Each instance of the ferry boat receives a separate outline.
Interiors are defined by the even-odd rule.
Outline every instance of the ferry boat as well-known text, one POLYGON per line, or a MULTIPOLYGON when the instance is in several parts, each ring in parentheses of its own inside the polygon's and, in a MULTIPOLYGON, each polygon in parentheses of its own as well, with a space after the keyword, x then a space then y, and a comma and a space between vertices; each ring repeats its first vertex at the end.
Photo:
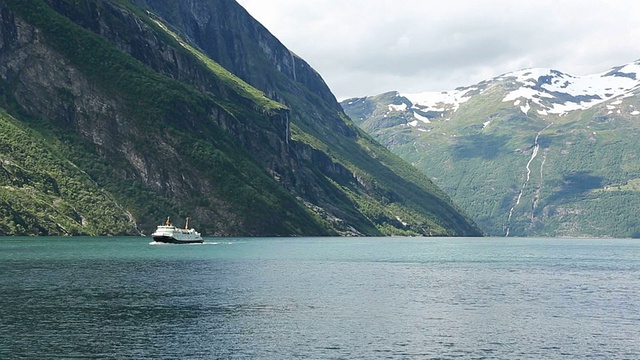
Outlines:
POLYGON ((200 233, 193 228, 189 229, 189 218, 186 218, 186 223, 184 229, 173 226, 168 216, 164 225, 159 225, 156 230, 152 235, 153 240, 157 242, 177 244, 200 243, 204 243, 200 233))

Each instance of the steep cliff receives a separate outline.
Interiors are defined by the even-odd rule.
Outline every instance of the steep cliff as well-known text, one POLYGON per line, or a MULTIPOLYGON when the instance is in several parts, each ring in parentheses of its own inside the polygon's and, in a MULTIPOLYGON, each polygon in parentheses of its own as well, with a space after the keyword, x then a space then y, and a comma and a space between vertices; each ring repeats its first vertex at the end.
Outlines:
MULTIPOLYGON (((129 222, 129 233, 135 233, 134 218, 143 233, 148 233, 165 215, 191 216, 192 223, 208 235, 261 235, 398 234, 479 235, 477 228, 431 182, 378 145, 349 121, 320 77, 310 66, 287 50, 233 0, 208 1, 41 0, 27 1, 0 0, 0 105, 13 117, 49 141, 40 146, 66 158, 117 203, 122 224, 129 222)), ((80 225, 74 233, 105 234, 123 231, 91 230, 80 225)), ((71 233, 57 229, 47 233, 71 233)), ((27 229, 13 233, 35 233, 27 229)))

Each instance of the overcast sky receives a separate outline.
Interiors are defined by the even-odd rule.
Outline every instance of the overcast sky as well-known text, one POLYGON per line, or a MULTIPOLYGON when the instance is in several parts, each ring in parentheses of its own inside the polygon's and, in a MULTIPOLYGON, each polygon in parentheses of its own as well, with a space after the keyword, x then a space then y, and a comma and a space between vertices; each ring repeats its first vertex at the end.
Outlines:
POLYGON ((377 94, 393 90, 402 92, 443 91, 469 85, 512 71, 533 67, 553 68, 577 76, 603 72, 612 67, 640 59, 640 1, 633 0, 356 0, 237 0, 241 5, 292 51, 304 59, 320 73, 338 99, 377 94))

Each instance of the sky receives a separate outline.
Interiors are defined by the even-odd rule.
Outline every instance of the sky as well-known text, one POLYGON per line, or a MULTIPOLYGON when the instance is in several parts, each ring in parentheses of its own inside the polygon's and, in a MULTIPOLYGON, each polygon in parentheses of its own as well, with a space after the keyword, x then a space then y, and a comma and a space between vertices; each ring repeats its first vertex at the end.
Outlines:
POLYGON ((396 91, 407 93, 452 90, 460 86, 467 86, 509 72, 529 68, 553 68, 575 76, 594 74, 640 59, 640 1, 632 0, 343 0, 237 0, 241 5, 288 48, 306 61, 319 73, 339 100, 396 91))

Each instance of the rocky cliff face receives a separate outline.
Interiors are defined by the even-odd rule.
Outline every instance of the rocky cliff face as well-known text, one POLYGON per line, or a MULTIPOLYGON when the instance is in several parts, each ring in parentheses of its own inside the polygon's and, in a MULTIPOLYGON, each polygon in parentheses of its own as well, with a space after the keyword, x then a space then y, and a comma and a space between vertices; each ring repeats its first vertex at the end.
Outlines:
POLYGON ((408 233, 454 235, 478 235, 477 229, 449 203, 449 199, 422 176, 410 181, 405 173, 408 168, 392 157, 395 169, 381 177, 378 172, 390 168, 371 156, 391 156, 347 120, 319 75, 285 48, 234 1, 134 1, 83 0, 79 1, 52 0, 28 2, 0 0, 0 74, 3 98, 1 106, 35 130, 60 141, 57 149, 121 203, 147 232, 167 214, 192 217, 192 223, 210 235, 292 235, 408 233), (418 198, 431 199, 429 205, 417 204, 400 193, 392 196, 403 201, 391 201, 379 193, 396 193, 391 184, 396 177, 417 184, 418 198))
POLYGON ((298 91, 308 90, 313 92, 322 99, 334 105, 334 110, 339 111, 335 104, 335 99, 318 73, 305 62, 289 50, 233 0, 206 1, 190 0, 177 2, 150 0, 133 0, 136 4, 160 16, 177 29, 191 42, 195 44, 214 60, 244 80, 276 99, 283 89, 289 89, 289 93, 298 86, 298 91), (282 75, 291 81, 279 81, 282 75))

